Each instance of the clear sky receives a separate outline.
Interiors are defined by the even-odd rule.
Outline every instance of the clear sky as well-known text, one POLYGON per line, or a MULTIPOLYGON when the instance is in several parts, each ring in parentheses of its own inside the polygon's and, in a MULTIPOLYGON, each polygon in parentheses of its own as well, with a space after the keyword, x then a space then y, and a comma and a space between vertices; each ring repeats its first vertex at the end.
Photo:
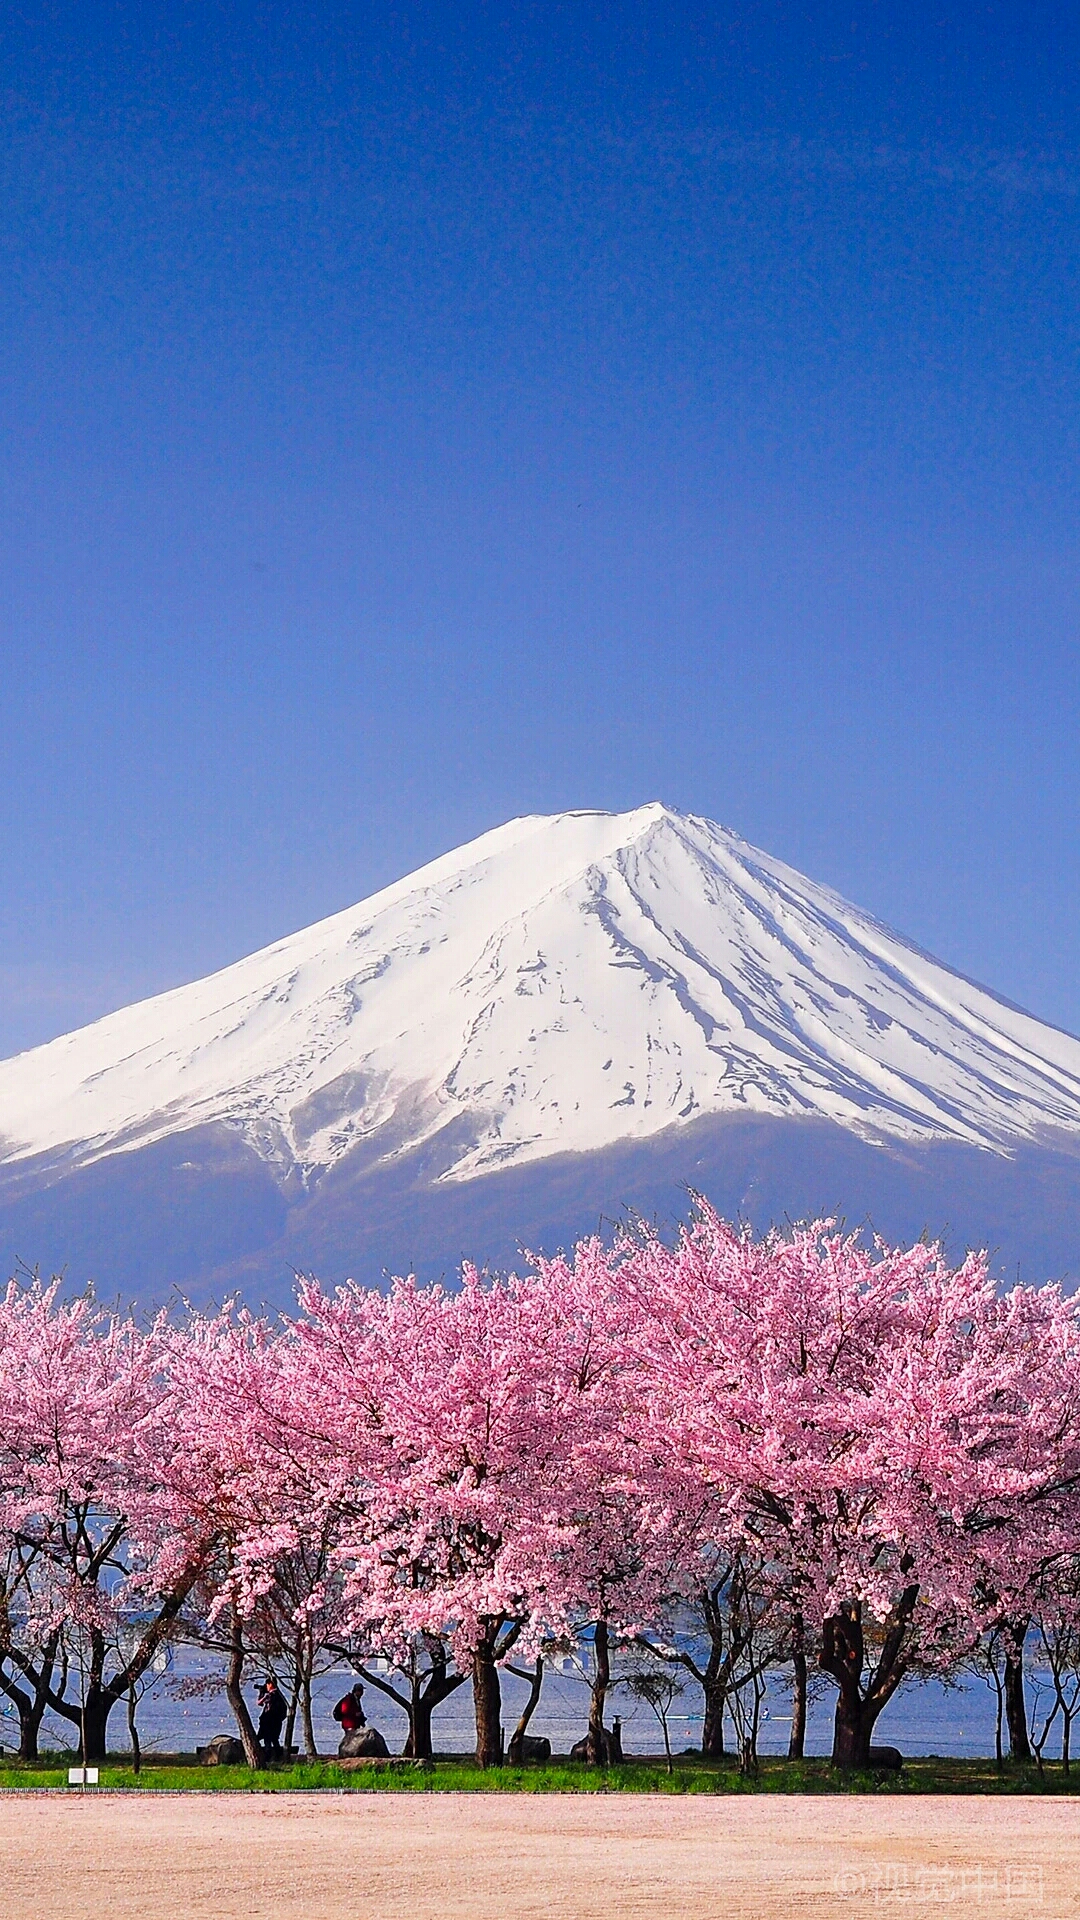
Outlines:
POLYGON ((0 1053, 217 966, 338 908, 514 813, 661 800, 727 823, 1045 1018, 1080 1031, 1080 690, 1077 455, 1080 436, 1080 16, 1067 4, 679 4, 228 4, 15 0, 0 23, 3 171, 0 180, 0 621, 5 762, 0 850, 0 1053))

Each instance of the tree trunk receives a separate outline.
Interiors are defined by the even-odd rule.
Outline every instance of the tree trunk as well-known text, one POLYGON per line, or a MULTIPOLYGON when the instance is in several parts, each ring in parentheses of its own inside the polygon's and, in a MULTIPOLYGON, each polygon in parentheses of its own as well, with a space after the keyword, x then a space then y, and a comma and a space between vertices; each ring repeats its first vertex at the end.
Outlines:
MULTIPOLYGON (((878 1661, 864 1692, 863 1675, 865 1648, 860 1601, 844 1602, 823 1622, 820 1665, 837 1682, 838 1692, 834 1725, 833 1766, 840 1769, 863 1768, 869 1764, 869 1749, 875 1722, 903 1678, 909 1664, 904 1643, 920 1589, 915 1582, 904 1590, 889 1618, 878 1661)), ((901 1572, 910 1572, 910 1560, 901 1560, 901 1572)))
POLYGON ((843 1769, 866 1769, 869 1765, 869 1756, 873 1730, 880 1710, 874 1702, 862 1699, 857 1690, 841 1687, 838 1693, 835 1715, 832 1766, 843 1769))
POLYGON ((242 1622, 235 1603, 231 1611, 230 1657, 226 1685, 226 1696, 235 1717, 248 1764, 254 1769, 261 1769, 265 1763, 248 1709, 242 1693, 242 1681, 244 1654, 242 1622))
POLYGON ((595 1674, 591 1691, 587 1743, 587 1760, 590 1765, 606 1765, 608 1760, 607 1737, 604 1721, 606 1695, 610 1682, 609 1634, 606 1622, 601 1620, 595 1626, 594 1641, 595 1674))
POLYGON ((301 1711, 305 1756, 307 1760, 313 1762, 319 1758, 313 1726, 312 1705, 311 1672, 307 1669, 303 1676, 301 1694, 301 1711))
POLYGON ((807 1712, 808 1673, 802 1620, 798 1619, 795 1625, 792 1654, 793 1677, 791 1730, 789 1741, 788 1757, 792 1760, 804 1759, 807 1712))
POLYGON ((292 1651, 292 1683, 288 1698, 287 1714, 282 1739, 283 1749, 287 1759, 294 1743, 296 1718, 302 1686, 303 1664, 303 1631, 298 1629, 292 1651))
POLYGON ((706 1680, 703 1684, 704 1707, 702 1737, 702 1754, 707 1757, 719 1759, 725 1757, 724 1719, 726 1691, 724 1687, 706 1680))
POLYGON ((428 1761, 433 1758, 432 1716, 435 1709, 459 1687, 464 1684, 466 1676, 459 1674, 447 1676, 445 1662, 428 1673, 425 1684, 415 1687, 410 1707, 410 1733, 403 1752, 405 1756, 428 1761))
POLYGON ((129 1735, 131 1741, 133 1761, 133 1772, 137 1778, 141 1771, 141 1750, 137 1726, 137 1702, 136 1689, 134 1683, 129 1689, 127 1700, 127 1708, 129 1735))
POLYGON ((508 1755, 509 1763, 513 1766, 521 1766, 523 1744, 529 1724, 540 1698, 543 1676, 543 1659, 538 1656, 533 1673, 527 1676, 518 1669, 512 1669, 523 1678, 528 1677, 530 1681, 530 1693, 509 1742, 508 1755))
POLYGON ((312 1636, 309 1630, 299 1629, 292 1652, 294 1678, 283 1742, 286 1759, 294 1743, 297 1712, 300 1712, 305 1757, 309 1762, 318 1759, 312 1720, 311 1686, 314 1655, 312 1636))
POLYGON ((20 1702, 19 1707, 20 1731, 20 1758, 27 1761, 36 1762, 39 1757, 39 1735, 46 1704, 43 1697, 32 1700, 27 1697, 25 1712, 20 1702))
POLYGON ((80 1760, 85 1764, 100 1764, 107 1758, 107 1720, 117 1700, 111 1691, 92 1682, 87 1690, 81 1718, 80 1760))
POLYGON ((20 1759, 36 1762, 39 1756, 39 1734, 46 1706, 44 1695, 32 1699, 26 1695, 18 1702, 20 1725, 20 1759))
POLYGON ((33 1695, 21 1687, 5 1674, 0 1679, 3 1691, 17 1708, 20 1732, 19 1757, 22 1761, 36 1762, 39 1756, 38 1749, 39 1732, 47 1702, 44 1688, 37 1686, 33 1695))
POLYGON ((1029 1734, 1024 1685, 1023 1650, 1028 1624, 1026 1619, 1010 1622, 1007 1636, 1004 1675, 1005 1712, 1009 1735, 1010 1758, 1015 1762, 1030 1763, 1032 1756, 1029 1734))
POLYGON ((502 1759, 501 1692, 499 1675, 494 1656, 495 1632, 488 1632, 484 1636, 474 1655, 472 1670, 473 1693, 476 1725, 476 1763, 482 1770, 499 1765, 502 1759))
POLYGON ((1003 1737, 1004 1689, 993 1661, 990 1662, 994 1677, 996 1699, 995 1704, 995 1759, 996 1771, 1000 1774, 1003 1770, 1003 1737))
POLYGON ((432 1729, 431 1724, 435 1702, 430 1698, 425 1698, 419 1689, 414 1693, 410 1711, 410 1728, 402 1756, 423 1760, 433 1759, 432 1729))

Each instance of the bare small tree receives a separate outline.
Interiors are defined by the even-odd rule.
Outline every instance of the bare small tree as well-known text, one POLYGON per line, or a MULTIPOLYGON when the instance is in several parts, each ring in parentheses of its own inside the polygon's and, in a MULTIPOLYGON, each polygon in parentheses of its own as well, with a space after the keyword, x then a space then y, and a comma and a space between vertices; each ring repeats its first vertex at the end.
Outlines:
POLYGON ((524 1744, 529 1724, 539 1702, 543 1682, 544 1664, 543 1657, 538 1655, 532 1671, 507 1664, 506 1671, 529 1683, 530 1690, 509 1743, 507 1757, 512 1766, 521 1765, 524 1752, 524 1744))
POLYGON ((1032 1714, 1036 1726, 1040 1715, 1040 1695, 1049 1694, 1049 1709, 1044 1718, 1041 1732, 1033 1735, 1032 1746, 1040 1773, 1043 1769, 1043 1757, 1051 1729, 1060 1715, 1061 1722, 1061 1761, 1063 1775, 1070 1773, 1072 1726, 1080 1711, 1080 1563, 1071 1562, 1064 1570, 1059 1569, 1036 1616, 1037 1639, 1045 1662, 1048 1685, 1036 1678, 1032 1714))
MULTIPOLYGON (((791 1631, 786 1581, 782 1571, 765 1563, 748 1550, 726 1557, 718 1556, 707 1583, 688 1594, 672 1597, 665 1633, 635 1635, 633 1645, 650 1659, 684 1669, 703 1690, 702 1754, 710 1758, 724 1757, 724 1713, 729 1716, 742 1743, 744 1715, 738 1703, 745 1688, 758 1689, 758 1706, 764 1694, 766 1671, 792 1658, 791 1631)), ((756 1716, 752 1714, 746 1725, 756 1728, 756 1716)))
POLYGON ((963 1665, 980 1679, 992 1690, 995 1701, 995 1760, 997 1772, 1002 1772, 1004 1765, 1003 1731, 1007 1701, 1007 1664, 1011 1642, 1006 1622, 998 1622, 984 1634, 963 1665))
POLYGON ((661 1726, 665 1751, 668 1775, 674 1773, 669 1731, 669 1717, 674 1701, 685 1692, 684 1683, 669 1669, 652 1667, 639 1669, 620 1678, 616 1684, 649 1706, 661 1726))

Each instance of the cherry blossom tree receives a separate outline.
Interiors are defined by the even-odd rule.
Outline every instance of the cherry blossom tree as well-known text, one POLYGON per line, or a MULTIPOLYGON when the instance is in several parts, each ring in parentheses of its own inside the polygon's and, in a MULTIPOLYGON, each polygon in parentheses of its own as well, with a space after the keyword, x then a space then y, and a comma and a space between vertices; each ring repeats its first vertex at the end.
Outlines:
POLYGON ((205 1544, 173 1497, 169 1484, 174 1435, 166 1410, 164 1323, 141 1335, 131 1321, 101 1314, 87 1298, 62 1304, 57 1283, 45 1286, 9 1286, 0 1308, 0 1530, 4 1588, 0 1594, 0 1685, 20 1711, 23 1756, 33 1757, 43 1712, 49 1708, 77 1729, 82 1753, 90 1760, 104 1757, 109 1714, 142 1678, 175 1628, 198 1575, 205 1544))
POLYGON ((275 1327, 233 1305, 212 1317, 193 1315, 171 1334, 169 1357, 170 1416, 177 1441, 172 1484, 176 1499, 209 1545, 200 1573, 201 1620, 195 1637, 226 1662, 226 1692, 251 1766, 263 1763, 242 1688, 255 1660, 263 1670, 278 1663, 290 1672, 293 1713, 299 1707, 307 1755, 315 1757, 310 1685, 322 1654, 342 1632, 342 1582, 336 1559, 341 1511, 333 1455, 317 1459, 302 1403, 298 1340, 290 1326, 275 1327))
POLYGON ((493 1765, 502 1754, 499 1667, 514 1647, 534 1652, 563 1626, 579 1598, 581 1530, 594 1498, 594 1485, 580 1478, 603 1389, 602 1371, 593 1363, 592 1328, 577 1296, 534 1276, 488 1281, 466 1266, 458 1293, 397 1280, 385 1299, 348 1287, 329 1298, 310 1286, 303 1294, 305 1322, 298 1332, 321 1408, 311 1431, 351 1466, 352 1506, 343 1531, 354 1632, 406 1659, 417 1635, 446 1636, 458 1669, 472 1676, 479 1764, 493 1765))
POLYGON ((978 1638, 991 1590, 998 1606, 1025 1555, 1025 1518, 1039 1506, 1039 1529, 1062 1524, 1075 1477, 1076 1397, 1059 1362, 1069 1345, 1069 1317, 1053 1294, 998 1298, 979 1254, 950 1269, 937 1247, 868 1248, 821 1225, 760 1241, 727 1226, 705 1203, 672 1249, 652 1234, 625 1252, 620 1274, 637 1303, 643 1359, 654 1385, 654 1417, 763 1556, 784 1569, 802 1617, 817 1619, 820 1665, 838 1687, 833 1759, 840 1766, 866 1765, 876 1719, 909 1671, 947 1668, 978 1638))
POLYGON ((577 1499, 560 1566, 567 1617, 589 1665, 590 1691, 585 1753, 591 1765, 605 1764, 615 1750, 604 1720, 615 1649, 640 1641, 643 1623, 657 1620, 672 1589, 684 1587, 686 1566, 696 1561, 703 1517, 710 1501, 699 1476, 688 1474, 662 1426, 648 1420, 648 1388, 636 1342, 633 1301, 623 1285, 620 1260, 596 1236, 579 1243, 571 1257, 533 1258, 534 1282, 548 1298, 559 1301, 566 1321, 575 1328, 582 1355, 581 1395, 564 1443, 577 1499))

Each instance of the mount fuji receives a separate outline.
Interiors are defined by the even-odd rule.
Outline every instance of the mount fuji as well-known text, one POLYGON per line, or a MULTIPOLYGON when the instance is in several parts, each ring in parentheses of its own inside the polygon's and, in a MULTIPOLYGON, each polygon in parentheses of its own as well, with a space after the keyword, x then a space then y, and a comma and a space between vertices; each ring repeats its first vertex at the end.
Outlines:
POLYGON ((687 1185, 758 1224, 827 1210, 900 1239, 925 1230, 994 1248, 1003 1271, 1071 1273, 1080 1247, 1080 1044, 950 970, 842 899, 712 823, 652 805, 621 815, 581 812, 514 820, 353 907, 202 980, 118 1012, 0 1065, 0 1256, 156 1300, 173 1284, 198 1297, 241 1287, 253 1299, 285 1300, 296 1268, 375 1280, 384 1268, 450 1271, 463 1254, 507 1265, 521 1240, 551 1249, 628 1207, 666 1219, 685 1212, 687 1185))

